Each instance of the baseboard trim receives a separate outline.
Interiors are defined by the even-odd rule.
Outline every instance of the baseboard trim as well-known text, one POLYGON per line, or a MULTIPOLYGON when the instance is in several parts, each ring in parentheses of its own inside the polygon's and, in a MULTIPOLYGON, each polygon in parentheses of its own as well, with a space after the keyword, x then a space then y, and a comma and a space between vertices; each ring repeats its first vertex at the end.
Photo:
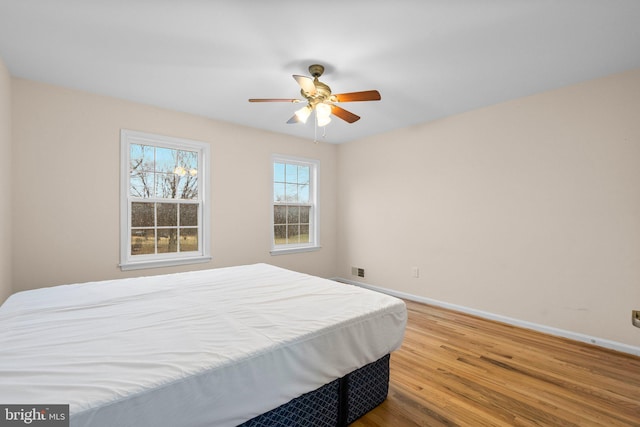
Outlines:
POLYGON ((618 342, 561 329, 513 318, 445 302, 377 286, 339 277, 334 277, 333 280, 343 283, 361 287, 394 296, 400 298, 445 308, 516 326, 593 345, 638 356, 640 356, 640 347, 637 347, 618 342))

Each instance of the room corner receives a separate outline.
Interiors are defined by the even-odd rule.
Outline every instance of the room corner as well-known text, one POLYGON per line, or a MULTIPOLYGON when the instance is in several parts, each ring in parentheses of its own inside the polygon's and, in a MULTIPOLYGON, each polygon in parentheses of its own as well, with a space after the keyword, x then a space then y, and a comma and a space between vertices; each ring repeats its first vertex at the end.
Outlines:
POLYGON ((11 249, 12 235, 11 218, 12 180, 11 120, 11 75, 0 56, 0 193, 2 197, 0 201, 0 304, 12 293, 11 281, 12 277, 12 253, 11 249))

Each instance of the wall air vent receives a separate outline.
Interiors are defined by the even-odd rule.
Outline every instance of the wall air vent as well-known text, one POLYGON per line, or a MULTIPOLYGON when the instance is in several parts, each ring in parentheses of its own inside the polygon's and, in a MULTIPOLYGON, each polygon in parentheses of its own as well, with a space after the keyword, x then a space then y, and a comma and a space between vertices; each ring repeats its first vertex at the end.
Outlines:
POLYGON ((352 275, 355 276, 363 278, 365 277, 365 272, 363 268, 353 267, 352 268, 352 275))

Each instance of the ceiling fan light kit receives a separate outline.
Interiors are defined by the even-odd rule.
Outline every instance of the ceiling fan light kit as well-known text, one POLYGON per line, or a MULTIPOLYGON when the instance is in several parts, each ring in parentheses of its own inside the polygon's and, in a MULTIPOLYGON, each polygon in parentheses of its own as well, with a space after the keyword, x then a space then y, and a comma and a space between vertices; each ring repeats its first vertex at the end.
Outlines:
POLYGON ((306 122, 312 111, 311 107, 307 105, 307 106, 304 107, 296 111, 294 115, 288 122, 289 123, 300 123, 298 122, 306 123, 306 122))
POLYGON ((297 75, 293 75, 293 77, 301 88, 300 93, 305 100, 284 98, 253 99, 249 99, 249 102, 290 102, 294 103, 303 102, 308 102, 306 106, 296 111, 294 115, 286 122, 290 124, 297 123, 305 123, 313 111, 315 110, 316 122, 317 127, 322 127, 331 122, 331 114, 349 123, 353 123, 361 118, 360 117, 336 105, 337 102, 374 101, 381 100, 380 93, 376 90, 372 90, 339 94, 332 94, 330 87, 317 79, 324 73, 324 66, 317 64, 309 65, 309 71, 312 77, 297 75))

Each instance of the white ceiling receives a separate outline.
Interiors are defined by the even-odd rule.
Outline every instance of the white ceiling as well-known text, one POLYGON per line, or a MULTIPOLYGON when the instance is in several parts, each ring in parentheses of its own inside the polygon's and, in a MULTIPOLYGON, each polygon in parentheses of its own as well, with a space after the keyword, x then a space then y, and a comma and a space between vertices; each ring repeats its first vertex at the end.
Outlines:
POLYGON ((299 98, 299 89, 291 74, 308 74, 307 66, 316 62, 327 67, 321 80, 331 86, 334 93, 379 89, 383 101, 346 103, 340 105, 363 118, 352 125, 335 118, 326 128, 325 142, 340 143, 619 72, 640 67, 640 1, 636 0, 327 0, 314 2, 301 0, 0 0, 0 56, 14 76, 112 96, 313 140, 314 124, 294 125, 285 124, 299 105, 284 103, 256 104, 247 102, 248 98, 299 98))

